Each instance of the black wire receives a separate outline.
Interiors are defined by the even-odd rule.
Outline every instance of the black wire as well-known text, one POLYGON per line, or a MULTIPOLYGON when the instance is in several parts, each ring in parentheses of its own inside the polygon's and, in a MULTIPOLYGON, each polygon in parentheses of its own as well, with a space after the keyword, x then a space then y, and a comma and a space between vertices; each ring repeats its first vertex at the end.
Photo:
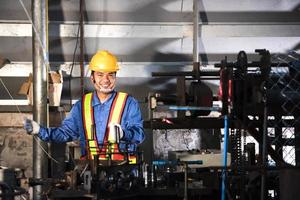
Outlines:
POLYGON ((80 26, 80 24, 78 24, 78 28, 76 37, 76 41, 75 48, 73 54, 72 60, 72 64, 69 77, 69 90, 70 102, 71 107, 72 105, 72 99, 71 84, 72 74, 75 61, 75 55, 77 50, 79 38, 80 26))

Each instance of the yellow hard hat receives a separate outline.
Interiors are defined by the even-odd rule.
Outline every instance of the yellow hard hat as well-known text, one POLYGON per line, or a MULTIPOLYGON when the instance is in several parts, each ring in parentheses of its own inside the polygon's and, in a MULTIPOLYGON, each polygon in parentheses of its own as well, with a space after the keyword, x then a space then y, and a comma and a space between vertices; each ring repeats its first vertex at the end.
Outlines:
POLYGON ((102 51, 98 51, 92 58, 89 64, 89 68, 91 71, 104 72, 115 72, 119 70, 119 67, 117 62, 117 58, 107 50, 100 50, 102 51))

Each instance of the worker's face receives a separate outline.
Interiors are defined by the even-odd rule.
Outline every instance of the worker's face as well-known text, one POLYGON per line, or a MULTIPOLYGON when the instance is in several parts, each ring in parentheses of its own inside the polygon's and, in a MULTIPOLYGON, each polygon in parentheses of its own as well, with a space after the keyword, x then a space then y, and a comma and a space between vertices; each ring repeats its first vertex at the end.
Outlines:
POLYGON ((98 92, 105 93, 107 94, 110 93, 114 90, 115 86, 116 78, 116 72, 95 72, 97 71, 93 72, 91 76, 91 80, 95 88, 98 92))

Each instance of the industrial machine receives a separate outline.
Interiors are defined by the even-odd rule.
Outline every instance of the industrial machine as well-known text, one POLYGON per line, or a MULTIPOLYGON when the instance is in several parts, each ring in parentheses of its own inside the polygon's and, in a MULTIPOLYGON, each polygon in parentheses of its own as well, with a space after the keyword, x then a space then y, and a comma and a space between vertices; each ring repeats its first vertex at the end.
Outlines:
MULTIPOLYGON (((168 109, 177 111, 177 117, 153 118, 147 125, 153 129, 207 129, 224 128, 224 120, 228 115, 229 135, 230 166, 214 166, 203 167, 207 164, 203 161, 202 169, 224 171, 217 175, 218 180, 223 179, 224 173, 226 177, 226 189, 224 193, 227 199, 289 199, 292 194, 296 195, 297 189, 292 187, 287 189, 285 181, 293 179, 299 176, 299 137, 297 133, 299 129, 299 72, 300 68, 299 57, 294 51, 286 55, 275 55, 271 56, 270 52, 264 49, 254 50, 259 56, 259 60, 254 62, 248 62, 247 56, 244 51, 239 52, 236 62, 228 62, 227 58, 216 64, 217 72, 213 70, 206 70, 200 71, 195 62, 193 72, 153 73, 154 76, 175 76, 177 81, 177 94, 172 96, 168 95, 156 94, 149 97, 150 107, 153 111, 159 106, 167 107, 168 109), (220 87, 218 96, 214 96, 203 80, 212 79, 220 80, 220 87), (214 101, 221 100, 221 107, 214 106, 214 101), (221 114, 214 118, 210 113, 215 111, 221 114), (186 82, 191 81, 188 92, 186 90, 186 82), (288 179, 283 174, 288 175, 288 179)), ((220 199, 220 195, 215 195, 217 191, 211 191, 208 199, 220 199)), ((221 185, 218 181, 217 192, 221 194, 221 185)), ((212 183, 214 175, 211 180, 205 180, 212 183)), ((212 184, 207 188, 213 188, 212 184)), ((216 155, 210 154, 212 158, 216 155)))

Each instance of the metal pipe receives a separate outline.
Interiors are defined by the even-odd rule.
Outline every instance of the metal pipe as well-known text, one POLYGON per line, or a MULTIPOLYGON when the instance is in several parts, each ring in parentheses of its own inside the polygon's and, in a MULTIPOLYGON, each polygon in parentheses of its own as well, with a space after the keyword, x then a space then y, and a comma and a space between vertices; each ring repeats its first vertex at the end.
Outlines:
MULTIPOLYGON (((180 72, 152 72, 152 76, 155 77, 160 77, 167 76, 165 77, 178 76, 194 76, 195 74, 194 72, 182 71, 180 72)), ((201 78, 209 76, 219 76, 219 71, 202 71, 201 74, 201 78)))
POLYGON ((193 0, 193 62, 199 62, 199 0, 193 0))
POLYGON ((84 22, 84 0, 80 0, 80 73, 80 87, 81 95, 83 96, 85 92, 84 91, 84 22))
POLYGON ((196 111, 194 110, 199 111, 221 111, 221 108, 219 107, 204 107, 188 106, 169 106, 169 109, 172 110, 177 110, 192 111, 196 111))
MULTIPOLYGON (((273 67, 288 67, 291 65, 287 63, 271 63, 270 66, 273 67)), ((247 63, 247 67, 257 67, 261 66, 261 63, 259 62, 253 61, 255 62, 247 63)), ((228 68, 229 67, 238 67, 237 63, 234 63, 230 62, 226 64, 228 68)), ((214 65, 216 68, 220 68, 222 67, 222 63, 216 63, 218 64, 214 64, 214 65)))
MULTIPOLYGON (((48 70, 47 37, 47 24, 48 0, 32 0, 32 12, 33 24, 32 35, 33 57, 33 119, 43 126, 47 126, 48 124, 47 88, 48 80, 48 70)), ((33 178, 46 178, 48 174, 48 164, 46 154, 42 150, 43 147, 47 152, 48 148, 46 143, 41 141, 34 135, 33 142, 33 178)), ((33 189, 33 199, 36 200, 42 199, 42 186, 35 186, 33 189)))
POLYGON ((265 81, 264 85, 263 96, 264 109, 263 122, 263 130, 262 149, 262 159, 263 173, 261 177, 261 195, 260 200, 264 200, 266 197, 266 183, 267 181, 266 168, 268 165, 268 153, 267 149, 268 125, 268 113, 267 104, 266 87, 267 83, 265 81))
POLYGON ((200 81, 200 72, 199 53, 199 1, 197 0, 193 0, 193 78, 197 79, 196 80, 200 81))
POLYGON ((184 196, 183 200, 188 200, 188 164, 186 163, 184 163, 184 196))

